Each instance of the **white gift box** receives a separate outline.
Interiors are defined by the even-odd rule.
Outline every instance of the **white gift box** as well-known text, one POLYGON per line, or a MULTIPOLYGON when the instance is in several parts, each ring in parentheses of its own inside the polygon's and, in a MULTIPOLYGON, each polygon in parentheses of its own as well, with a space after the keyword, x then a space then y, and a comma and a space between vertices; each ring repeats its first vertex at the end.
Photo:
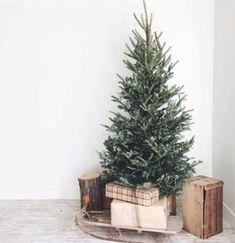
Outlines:
POLYGON ((151 206, 144 206, 126 202, 114 199, 111 204, 111 223, 113 226, 122 227, 120 226, 127 227, 137 227, 144 228, 163 229, 167 229, 167 215, 168 217, 167 208, 167 198, 163 196, 158 202, 151 206))

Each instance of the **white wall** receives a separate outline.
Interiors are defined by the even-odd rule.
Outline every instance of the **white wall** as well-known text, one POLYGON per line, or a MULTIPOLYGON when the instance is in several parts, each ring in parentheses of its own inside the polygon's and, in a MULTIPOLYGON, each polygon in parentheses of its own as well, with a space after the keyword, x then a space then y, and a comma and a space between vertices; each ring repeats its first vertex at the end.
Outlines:
MULTIPOLYGON (((114 107, 110 100, 110 95, 117 93, 117 85, 116 72, 126 74, 122 62, 124 48, 132 29, 136 27, 132 14, 135 10, 139 14, 142 10, 142 1, 130 0, 118 0, 30 1, 0 1, 0 139, 0 198, 78 198, 77 178, 80 174, 100 167, 96 151, 102 148, 102 144, 107 135, 100 124, 107 122, 110 110, 114 107)), ((205 162, 197 168, 199 173, 210 175, 212 168, 212 96, 213 62, 214 12, 214 0, 208 0, 148 0, 148 6, 154 14, 154 29, 164 30, 163 39, 173 47, 174 60, 181 59, 176 69, 175 81, 181 84, 185 84, 185 90, 188 95, 188 105, 195 110, 193 113, 195 124, 193 128, 196 139, 193 154, 196 158, 205 162)))
POLYGON ((213 148, 213 176, 220 178, 224 181, 224 191, 225 211, 225 215, 233 225, 235 228, 235 148, 235 129, 234 125, 235 113, 234 105, 235 89, 234 62, 235 64, 235 49, 234 45, 235 41, 235 31, 234 27, 235 17, 235 0, 216 0, 216 11, 215 54, 215 71, 214 94, 214 105, 213 148))

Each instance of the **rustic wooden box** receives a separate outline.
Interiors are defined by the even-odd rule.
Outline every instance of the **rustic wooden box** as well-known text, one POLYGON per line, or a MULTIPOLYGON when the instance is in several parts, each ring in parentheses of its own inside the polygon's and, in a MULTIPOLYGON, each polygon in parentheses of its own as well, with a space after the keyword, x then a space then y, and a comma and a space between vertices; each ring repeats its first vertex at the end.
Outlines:
POLYGON ((183 187, 183 213, 184 229, 189 232, 201 238, 207 238, 223 231, 223 182, 216 179, 203 176, 196 176, 186 181, 183 187))

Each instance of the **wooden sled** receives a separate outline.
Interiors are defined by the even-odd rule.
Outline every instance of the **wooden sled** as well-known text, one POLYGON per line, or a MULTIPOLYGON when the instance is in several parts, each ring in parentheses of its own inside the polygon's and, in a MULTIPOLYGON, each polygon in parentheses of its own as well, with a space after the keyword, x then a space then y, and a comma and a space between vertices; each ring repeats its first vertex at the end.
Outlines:
POLYGON ((87 212, 85 217, 81 214, 76 217, 75 221, 76 223, 82 231, 92 236, 103 240, 107 240, 120 242, 133 243, 141 243, 147 241, 140 241, 139 238, 143 238, 146 237, 146 234, 150 234, 157 233, 163 235, 160 237, 166 237, 169 235, 175 234, 181 232, 183 225, 181 217, 177 216, 168 216, 168 225, 166 230, 160 229, 143 228, 135 227, 115 226, 111 225, 110 215, 109 211, 102 211, 100 212, 91 212, 88 216, 87 212), (142 237, 136 237, 141 234, 144 236, 142 237), (133 234, 135 231, 139 234, 137 236, 136 232, 135 235, 133 234), (136 242, 133 238, 138 238, 136 242))

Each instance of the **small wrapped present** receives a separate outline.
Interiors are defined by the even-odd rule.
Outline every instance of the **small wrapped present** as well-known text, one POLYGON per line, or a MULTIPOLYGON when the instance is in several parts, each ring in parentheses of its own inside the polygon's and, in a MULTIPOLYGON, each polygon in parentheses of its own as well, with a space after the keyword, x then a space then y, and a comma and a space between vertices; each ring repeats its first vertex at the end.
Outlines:
POLYGON ((123 186, 113 183, 110 183, 106 184, 106 197, 128 202, 145 206, 150 206, 156 203, 159 199, 159 189, 155 187, 150 188, 146 189, 141 189, 131 188, 123 186))
POLYGON ((167 229, 167 219, 168 215, 167 210, 167 198, 165 197, 159 200, 158 202, 153 205, 148 207, 131 203, 126 202, 114 199, 111 204, 111 225, 119 227, 132 227, 158 229, 167 229))

